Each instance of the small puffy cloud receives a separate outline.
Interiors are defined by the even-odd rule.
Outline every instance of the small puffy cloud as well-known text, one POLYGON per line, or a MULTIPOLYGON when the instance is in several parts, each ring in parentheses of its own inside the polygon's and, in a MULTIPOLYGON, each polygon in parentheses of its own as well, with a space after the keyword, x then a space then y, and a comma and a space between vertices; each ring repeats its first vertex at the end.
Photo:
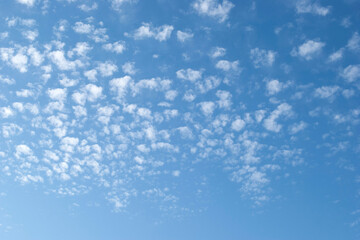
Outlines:
POLYGON ((37 0, 16 0, 18 3, 26 5, 26 6, 30 7, 34 6, 34 5, 36 1, 37 0))
POLYGON ((147 108, 138 108, 137 113, 138 116, 149 119, 153 118, 151 116, 151 110, 147 108))
POLYGON ((199 103, 200 109, 205 116, 210 116, 212 115, 214 111, 216 106, 214 102, 208 101, 204 102, 199 103))
POLYGON ((10 124, 4 124, 2 127, 2 133, 4 138, 8 138, 12 136, 21 134, 23 131, 23 129, 19 126, 18 125, 13 123, 8 123, 10 124))
POLYGON ((135 3, 139 0, 110 0, 112 5, 112 8, 115 10, 120 11, 123 6, 123 5, 127 3, 128 4, 135 3))
POLYGON ((74 26, 73 25, 73 29, 76 33, 83 34, 88 34, 92 32, 94 27, 94 26, 90 25, 92 24, 88 24, 81 22, 76 22, 74 26))
POLYGON ((227 19, 230 12, 234 5, 233 3, 227 0, 223 0, 221 4, 218 0, 195 0, 192 4, 192 6, 196 11, 199 15, 207 16, 212 17, 216 19, 220 22, 224 22, 227 19))
POLYGON ((297 13, 309 13, 322 16, 326 16, 330 11, 330 7, 324 7, 315 2, 316 3, 312 3, 312 0, 299 0, 298 2, 297 0, 296 7, 297 13))
POLYGON ((216 58, 220 57, 225 56, 226 52, 226 49, 221 47, 215 47, 211 50, 210 55, 211 58, 216 58))
POLYGON ((102 87, 97 86, 93 84, 88 84, 80 91, 76 92, 72 95, 72 99, 78 104, 83 105, 87 102, 86 101, 94 102, 102 96, 102 87))
POLYGON ((333 97, 334 94, 340 89, 339 86, 325 86, 315 89, 315 94, 314 92, 315 97, 322 98, 329 98, 333 97))
POLYGON ((172 101, 177 97, 178 93, 176 90, 170 90, 166 92, 165 95, 165 99, 169 101, 172 101))
POLYGON ((194 99, 195 101, 196 95, 191 91, 186 91, 183 97, 184 100, 190 102, 192 102, 194 99))
POLYGON ((106 35, 106 29, 104 28, 96 28, 92 25, 87 23, 80 22, 76 22, 73 28, 74 31, 79 34, 87 34, 89 38, 90 38, 96 42, 106 42, 109 37, 110 36, 106 35))
POLYGON ((295 49, 292 50, 291 55, 294 56, 299 56, 307 60, 311 60, 312 58, 320 53, 322 49, 325 45, 325 43, 319 41, 313 40, 309 40, 299 46, 297 50, 295 49))
POLYGON ((355 32, 348 42, 347 46, 350 50, 355 51, 359 51, 360 49, 360 37, 358 33, 359 32, 355 32))
POLYGON ((266 85, 266 88, 269 95, 273 95, 276 94, 282 90, 284 86, 284 84, 275 79, 268 81, 266 85))
POLYGON ((176 72, 176 74, 177 78, 187 80, 193 82, 194 82, 199 79, 201 79, 202 75, 202 71, 200 70, 194 70, 190 68, 186 69, 181 69, 176 72))
POLYGON ((205 93, 219 86, 221 82, 221 79, 217 77, 213 76, 210 76, 201 81, 196 82, 196 86, 198 90, 202 93, 205 93))
POLYGON ((235 120, 234 120, 231 125, 231 129, 235 131, 239 131, 243 129, 244 128, 246 124, 245 121, 239 118, 235 120))
POLYGON ((35 48, 31 46, 27 49, 27 54, 30 56, 31 62, 34 66, 40 66, 44 60, 44 58, 43 54, 42 54, 35 48))
POLYGON ((19 91, 16 91, 16 96, 21 97, 26 97, 24 98, 29 97, 30 97, 34 96, 34 92, 28 89, 23 89, 19 91))
POLYGON ((28 31, 23 31, 22 34, 24 37, 30 41, 34 41, 38 36, 39 34, 37 30, 26 30, 28 31))
POLYGON ((53 63, 61 70, 75 70, 77 66, 82 66, 81 60, 80 62, 79 60, 71 61, 67 60, 63 51, 59 50, 55 51, 53 51, 48 54, 48 56, 53 63))
POLYGON ((186 139, 191 139, 193 138, 193 134, 190 128, 185 126, 181 127, 177 128, 177 129, 180 133, 181 138, 186 139))
POLYGON ((9 65, 23 73, 27 72, 28 57, 24 54, 24 49, 20 49, 15 55, 15 49, 11 48, 0 48, 0 56, 1 60, 5 62, 9 65))
POLYGON ((143 23, 143 25, 137 29, 135 31, 133 35, 134 39, 137 40, 143 39, 146 38, 153 38, 161 42, 169 39, 174 28, 173 26, 169 25, 164 25, 157 27, 152 27, 151 24, 147 23, 143 23))
POLYGON ((252 60, 255 67, 255 68, 259 68, 261 66, 272 66, 273 62, 274 63, 276 56, 277 53, 271 50, 267 50, 256 48, 250 50, 250 59, 252 60))
POLYGON ((335 62, 342 59, 343 57, 344 49, 342 48, 337 51, 333 53, 328 57, 328 61, 331 62, 335 62))
POLYGON ((106 107, 102 107, 98 108, 97 113, 98 117, 98 121, 106 125, 109 123, 111 117, 115 111, 113 107, 109 106, 104 106, 106 107))
POLYGON ((174 170, 172 173, 173 176, 175 177, 179 177, 181 172, 178 170, 174 170))
POLYGON ((275 121, 280 117, 283 116, 287 117, 292 115, 292 108, 289 104, 285 103, 282 103, 272 112, 268 118, 264 120, 263 125, 267 130, 275 132, 279 132, 281 130, 282 126, 275 121))
POLYGON ((231 62, 226 60, 222 60, 218 61, 215 67, 222 70, 226 72, 229 71, 238 71, 239 69, 239 61, 235 61, 231 62))
POLYGON ((76 47, 69 53, 72 55, 72 53, 78 54, 77 55, 82 57, 87 55, 87 53, 93 48, 86 42, 80 42, 76 43, 76 47))
POLYGON ((229 109, 231 107, 232 103, 231 98, 232 96, 230 92, 222 90, 218 90, 216 93, 216 96, 220 99, 217 102, 220 108, 229 109))
POLYGON ((57 88, 53 89, 48 89, 47 92, 48 96, 53 100, 62 102, 66 99, 67 95, 67 90, 65 87, 64 89, 60 88, 57 88))
POLYGON ((61 76, 60 74, 61 78, 59 81, 60 84, 65 87, 72 87, 78 84, 78 80, 74 79, 69 79, 66 75, 62 74, 61 76))
POLYGON ((32 149, 26 145, 22 144, 16 146, 16 150, 15 155, 17 159, 18 157, 18 159, 24 156, 26 157, 27 156, 31 156, 33 153, 32 149))
POLYGON ((119 69, 118 68, 116 65, 109 61, 103 63, 99 63, 98 68, 97 68, 102 76, 105 77, 112 76, 114 72, 115 72, 119 69))
POLYGON ((118 54, 124 53, 122 52, 126 49, 125 44, 125 42, 121 41, 116 41, 118 42, 104 44, 103 47, 105 50, 117 53, 118 54))
POLYGON ((293 125, 289 127, 289 130, 290 134, 295 134, 303 130, 307 127, 308 124, 302 121, 301 122, 293 124, 293 125))
POLYGON ((63 151, 72 153, 73 151, 74 153, 74 149, 79 142, 79 139, 74 137, 64 137, 61 141, 60 149, 63 151))
POLYGON ((90 7, 90 5, 82 4, 78 6, 78 8, 85 12, 90 12, 88 11, 96 10, 98 7, 97 3, 93 3, 90 7))
POLYGON ((360 64, 356 65, 350 65, 345 68, 341 74, 341 76, 349 82, 353 82, 360 78, 360 64))
POLYGON ((0 83, 4 83, 10 85, 15 84, 16 81, 14 79, 7 77, 6 77, 2 75, 0 75, 0 83))
POLYGON ((177 37, 178 41, 183 42, 184 42, 192 38, 193 38, 194 34, 190 32, 189 31, 185 32, 178 30, 177 33, 177 37))
POLYGON ((125 76, 121 78, 116 78, 111 80, 110 83, 110 89, 111 91, 116 93, 119 100, 125 97, 125 95, 129 86, 132 81, 131 77, 129 76, 125 76))
POLYGON ((14 115, 15 114, 13 110, 12 111, 11 107, 0 107, 0 116, 3 118, 8 118, 14 115))
POLYGON ((85 71, 84 74, 85 77, 89 79, 87 80, 93 81, 97 81, 96 74, 97 76, 97 70, 95 69, 90 69, 92 70, 85 71))
POLYGON ((136 72, 135 66, 135 62, 126 62, 126 63, 122 65, 122 69, 124 73, 130 75, 134 75, 136 72))

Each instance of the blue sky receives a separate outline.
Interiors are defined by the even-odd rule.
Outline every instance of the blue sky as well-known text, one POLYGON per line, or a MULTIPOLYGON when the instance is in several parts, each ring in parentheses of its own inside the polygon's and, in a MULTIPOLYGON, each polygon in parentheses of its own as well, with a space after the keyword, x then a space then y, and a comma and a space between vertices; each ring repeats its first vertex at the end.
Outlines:
POLYGON ((358 0, 329 1, 295 0, 258 1, 202 0, 167 1, 163 0, 53 0, 5 0, 0 2, 0 173, 0 238, 5 240, 86 239, 132 240, 139 239, 247 239, 251 240, 326 239, 360 239, 359 173, 360 75, 360 21, 358 0))

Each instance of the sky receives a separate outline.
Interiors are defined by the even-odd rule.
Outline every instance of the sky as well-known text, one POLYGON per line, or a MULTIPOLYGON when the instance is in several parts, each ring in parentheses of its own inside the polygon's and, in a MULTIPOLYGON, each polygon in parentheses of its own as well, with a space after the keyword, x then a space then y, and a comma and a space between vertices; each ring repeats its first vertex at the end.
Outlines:
POLYGON ((271 1, 233 0, 1 0, 0 8, 0 239, 8 240, 87 239, 127 240, 238 239, 251 240, 360 239, 360 134, 360 0, 275 0, 271 1))

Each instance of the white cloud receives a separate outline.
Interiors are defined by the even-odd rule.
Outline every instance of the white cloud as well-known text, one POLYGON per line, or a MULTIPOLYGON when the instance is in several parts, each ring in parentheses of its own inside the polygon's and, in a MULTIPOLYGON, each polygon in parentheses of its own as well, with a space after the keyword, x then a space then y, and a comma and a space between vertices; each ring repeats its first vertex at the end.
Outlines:
POLYGON ((65 87, 72 87, 78 84, 78 80, 74 79, 69 79, 66 75, 62 74, 61 77, 61 79, 59 81, 60 84, 65 87))
POLYGON ((29 55, 31 59, 31 63, 35 66, 40 66, 44 60, 44 58, 42 54, 35 48, 31 46, 27 49, 27 54, 29 55))
POLYGON ((216 67, 216 68, 220 69, 224 71, 238 71, 239 69, 239 61, 235 61, 231 62, 226 60, 221 60, 217 62, 216 67))
POLYGON ((221 47, 216 47, 212 49, 210 53, 210 57, 212 58, 216 58, 220 57, 225 56, 226 52, 226 49, 221 47))
POLYGON ((126 63, 122 65, 122 69, 125 74, 134 75, 136 72, 135 66, 135 62, 126 62, 126 63))
POLYGON ((216 96, 220 99, 217 102, 220 108, 229 109, 231 109, 230 108, 232 104, 231 98, 232 96, 230 92, 222 90, 218 90, 216 93, 216 96))
POLYGON ((39 34, 37 30, 26 30, 28 31, 23 31, 22 34, 24 37, 30 41, 34 41, 38 36, 39 34))
POLYGON ((284 84, 275 79, 268 81, 266 85, 267 91, 269 95, 273 95, 276 94, 282 90, 284 86, 284 84))
POLYGON ((298 47, 298 50, 292 49, 294 50, 290 53, 294 56, 298 56, 302 57, 307 60, 311 60, 312 58, 320 53, 322 49, 325 45, 325 43, 319 41, 309 40, 307 41, 298 47))
POLYGON ((93 25, 92 27, 92 25, 81 22, 76 22, 74 26, 73 25, 73 29, 76 33, 83 34, 89 34, 93 31, 94 27, 93 25))
POLYGON ((315 97, 322 98, 329 98, 333 97, 333 96, 340 88, 337 86, 325 86, 315 89, 315 94, 314 92, 315 97))
POLYGON ((15 157, 19 159, 20 158, 23 156, 29 156, 33 154, 33 152, 31 148, 26 145, 22 144, 18 145, 16 147, 15 157))
POLYGON ((231 9, 234 7, 234 4, 227 0, 223 0, 222 3, 219 3, 218 0, 196 0, 192 3, 192 7, 196 10, 199 15, 203 15, 215 18, 216 19, 220 22, 224 22, 227 19, 231 9))
POLYGON ((30 97, 34 96, 34 92, 28 89, 23 89, 19 91, 16 91, 16 96, 21 97, 26 97, 24 98, 29 97, 30 97))
POLYGON ((61 70, 75 70, 76 68, 76 67, 84 65, 79 60, 71 61, 67 60, 63 51, 59 50, 57 50, 49 53, 48 56, 53 63, 61 70))
POLYGON ((66 137, 61 140, 61 142, 60 149, 65 152, 73 153, 74 151, 74 149, 79 142, 79 139, 74 137, 66 137))
POLYGON ((192 38, 193 38, 194 34, 190 32, 185 32, 178 30, 177 33, 177 37, 178 41, 183 42, 184 42, 192 38))
POLYGON ((178 93, 176 90, 170 90, 166 92, 165 95, 165 99, 171 101, 172 101, 177 97, 178 93))
POLYGON ((117 54, 121 54, 126 49, 125 42, 121 41, 116 41, 118 42, 104 44, 103 47, 105 50, 117 53, 117 54))
POLYGON ((186 126, 181 127, 177 128, 177 129, 180 133, 181 138, 186 139, 191 139, 193 138, 193 134, 190 128, 186 126))
POLYGON ((15 114, 13 110, 9 107, 0 107, 0 116, 3 118, 7 118, 13 116, 15 114))
POLYGON ((129 4, 134 3, 135 3, 139 0, 111 0, 112 6, 114 10, 120 11, 123 5, 127 3, 129 4))
POLYGON ((88 12, 94 10, 96 10, 98 7, 97 3, 93 3, 90 7, 90 5, 82 4, 78 6, 80 10, 81 9, 83 11, 88 12))
POLYGON ((290 128, 289 126, 289 130, 290 134, 295 134, 303 130, 307 127, 308 124, 302 121, 301 122, 293 124, 290 128))
POLYGON ((114 112, 114 108, 110 106, 104 106, 106 107, 102 107, 98 108, 97 112, 98 116, 98 121, 106 125, 109 123, 110 119, 114 112))
POLYGON ((209 116, 212 115, 214 110, 215 110, 216 105, 213 102, 209 101, 205 101, 207 102, 203 102, 199 103, 200 107, 200 108, 202 112, 205 116, 209 116))
POLYGON ((77 55, 82 57, 87 55, 87 53, 93 48, 86 42, 78 42, 77 44, 76 42, 76 47, 72 50, 70 54, 73 52, 75 52, 77 55))
POLYGON ((350 65, 346 67, 341 75, 344 78, 349 82, 351 82, 355 81, 360 78, 360 64, 356 65, 350 65))
POLYGON ((31 7, 35 4, 36 0, 16 0, 17 2, 28 6, 29 7, 31 7))
POLYGON ((235 120, 234 120, 231 125, 231 129, 235 131, 239 131, 243 129, 244 128, 246 124, 245 121, 239 118, 235 120))
POLYGON ((15 80, 11 78, 0 75, 0 83, 4 83, 10 85, 15 84, 15 80))
POLYGON ((200 70, 194 70, 190 68, 186 69, 186 70, 184 69, 178 70, 176 73, 177 78, 192 81, 190 82, 195 82, 196 80, 201 79, 202 75, 202 71, 200 70))
POLYGON ((99 63, 98 68, 97 68, 102 76, 105 77, 112 76, 114 72, 115 72, 119 69, 118 68, 116 65, 109 61, 108 61, 104 63, 99 63))
POLYGON ((298 2, 297 0, 296 7, 297 13, 309 13, 322 16, 326 16, 330 11, 330 7, 325 7, 321 6, 317 3, 312 3, 312 1, 310 0, 299 0, 298 2))
POLYGON ((342 59, 343 57, 343 55, 344 49, 342 48, 337 51, 333 53, 328 57, 328 61, 330 62, 334 62, 342 59))
POLYGON ((125 76, 121 78, 116 78, 111 80, 110 83, 110 90, 116 93, 119 100, 124 98, 128 88, 129 88, 129 86, 132 81, 131 77, 129 76, 125 76))
POLYGON ((96 69, 92 69, 84 72, 84 76, 88 78, 88 80, 93 81, 97 81, 96 74, 97 76, 97 71, 96 69))
POLYGON ((169 25, 163 25, 159 27, 152 27, 151 24, 147 23, 143 23, 143 25, 137 29, 135 31, 133 35, 134 39, 138 40, 146 38, 152 38, 152 37, 161 42, 169 39, 174 28, 173 26, 169 25))
POLYGON ((214 76, 210 76, 201 81, 196 82, 196 86, 201 93, 205 93, 219 86, 222 80, 214 76))
POLYGON ((87 93, 87 100, 91 102, 93 102, 95 101, 102 96, 102 87, 97 86, 93 84, 88 84, 85 86, 85 90, 87 93))
POLYGON ((57 89, 48 89, 47 92, 48 96, 53 100, 59 101, 62 102, 65 100, 66 100, 67 94, 67 90, 65 87, 64 89, 60 88, 55 88, 57 89))
POLYGON ((8 138, 12 136, 21 134, 23 131, 23 129, 19 126, 18 125, 13 123, 8 123, 10 124, 5 124, 2 126, 2 130, 3 136, 4 138, 8 138))
POLYGON ((360 49, 360 37, 358 33, 359 32, 355 32, 351 38, 348 42, 347 46, 350 50, 355 51, 359 51, 360 49))
POLYGON ((289 104, 285 103, 282 103, 273 111, 267 119, 265 119, 263 124, 266 129, 270 131, 277 132, 278 132, 281 130, 282 126, 275 121, 281 116, 283 116, 288 117, 292 115, 292 108, 289 104))
POLYGON ((261 66, 272 66, 275 60, 276 56, 277 53, 271 50, 267 50, 256 48, 250 50, 250 57, 255 67, 258 68, 261 66))
POLYGON ((138 108, 137 113, 138 116, 149 119, 153 118, 151 116, 151 110, 147 108, 138 108))
POLYGON ((78 104, 83 105, 87 102, 86 101, 94 102, 102 96, 102 87, 97 86, 93 84, 87 84, 83 89, 74 93, 73 92, 72 99, 78 104))

